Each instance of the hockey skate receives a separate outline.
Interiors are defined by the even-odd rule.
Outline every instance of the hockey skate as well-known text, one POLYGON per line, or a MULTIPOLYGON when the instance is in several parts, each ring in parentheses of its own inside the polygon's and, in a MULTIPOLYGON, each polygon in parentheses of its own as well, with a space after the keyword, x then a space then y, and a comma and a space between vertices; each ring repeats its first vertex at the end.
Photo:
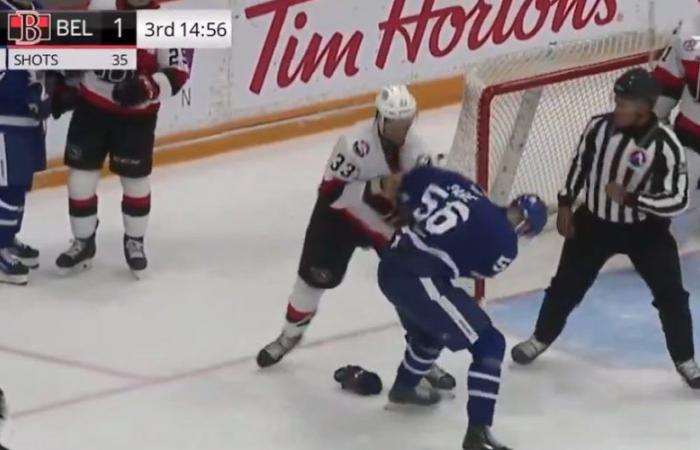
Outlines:
POLYGON ((413 388, 407 388, 394 384, 388 395, 389 402, 385 409, 390 410, 394 410, 415 407, 423 408, 437 405, 442 400, 442 396, 438 390, 434 388, 425 386, 421 384, 413 388))
POLYGON ((481 425, 469 425, 466 435, 463 442, 462 450, 513 450, 497 442, 490 431, 489 427, 481 425))
POLYGON ((26 244, 15 238, 15 239, 12 245, 9 249, 16 259, 26 266, 30 269, 37 269, 39 266, 39 260, 40 252, 36 249, 26 244))
POLYGON ((424 378, 433 388, 441 390, 449 391, 453 390, 456 386, 456 381, 454 377, 449 373, 436 364, 434 364, 430 370, 425 376, 424 378))
POLYGON ((140 278, 140 276, 147 267, 148 263, 144 248, 144 238, 137 238, 124 235, 123 243, 124 249, 124 253, 127 264, 136 278, 140 278))
POLYGON ((77 238, 72 241, 70 248, 59 256, 56 261, 57 267, 62 275, 68 275, 92 268, 92 261, 96 253, 95 234, 86 239, 81 239, 77 238))
POLYGON ((27 285, 29 276, 29 268, 16 258, 10 249, 11 248, 0 249, 0 282, 3 283, 21 286, 27 285))
POLYGON ((700 368, 695 360, 692 359, 685 362, 677 364, 676 368, 678 372, 691 389, 700 389, 700 368))
POLYGON ((258 354, 257 359, 257 363, 260 368, 265 368, 277 364, 283 357, 294 349, 299 343, 303 336, 302 334, 295 336, 289 336, 283 332, 278 338, 264 347, 258 354))
POLYGON ((533 334, 529 339, 518 344, 512 348, 511 353, 512 359, 518 364, 523 365, 527 365, 531 363, 545 351, 550 346, 537 340, 533 334))

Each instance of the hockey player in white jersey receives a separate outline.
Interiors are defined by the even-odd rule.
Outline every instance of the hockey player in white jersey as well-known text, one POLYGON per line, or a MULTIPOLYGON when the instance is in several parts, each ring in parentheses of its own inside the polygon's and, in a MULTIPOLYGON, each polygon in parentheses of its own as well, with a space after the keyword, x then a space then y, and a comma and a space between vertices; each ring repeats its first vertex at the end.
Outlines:
MULTIPOLYGON (((63 162, 70 168, 68 181, 69 213, 73 238, 71 246, 57 257, 56 264, 62 273, 68 274, 80 269, 89 268, 97 250, 95 239, 98 225, 98 204, 97 187, 103 162, 109 157, 109 170, 119 176, 123 189, 121 207, 124 225, 123 250, 127 266, 137 277, 146 269, 148 263, 145 248, 145 238, 151 206, 151 194, 150 177, 153 165, 156 126, 161 103, 179 94, 189 77, 192 55, 190 50, 177 48, 137 49, 137 71, 114 70, 86 71, 82 76, 78 90, 78 97, 69 127, 63 162)), ((117 10, 158 9, 158 0, 116 0, 112 3, 117 10)))
POLYGON ((687 211, 673 220, 671 230, 680 245, 700 228, 700 28, 700 14, 693 19, 683 24, 676 34, 672 44, 665 51, 655 71, 655 76, 662 86, 662 94, 656 105, 656 113, 660 120, 668 122, 674 109, 679 106, 678 114, 675 119, 674 130, 686 150, 689 184, 689 205, 687 211))
MULTIPOLYGON (((417 165, 437 163, 441 155, 434 155, 411 128, 417 113, 416 100, 404 84, 383 88, 376 98, 376 116, 374 121, 357 125, 352 131, 340 137, 329 159, 318 193, 318 198, 308 225, 298 270, 298 276, 289 298, 283 330, 279 337, 264 347, 258 354, 257 362, 260 367, 267 367, 277 363, 298 344, 317 311, 321 298, 325 291, 337 287, 343 280, 350 260, 356 248, 374 248, 380 253, 394 233, 394 206, 382 194, 382 184, 389 174, 406 172, 417 165)), ((454 379, 436 365, 426 378, 434 386, 447 389, 454 387, 454 379)))

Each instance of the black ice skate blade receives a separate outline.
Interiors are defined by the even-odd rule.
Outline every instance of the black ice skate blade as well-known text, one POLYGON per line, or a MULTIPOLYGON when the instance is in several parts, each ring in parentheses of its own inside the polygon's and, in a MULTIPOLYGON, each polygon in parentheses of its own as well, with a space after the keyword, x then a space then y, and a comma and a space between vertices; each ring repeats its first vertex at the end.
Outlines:
POLYGON ((138 270, 130 269, 130 272, 134 279, 138 281, 143 280, 146 276, 147 269, 138 270))
POLYGON ((268 352, 263 349, 257 354, 256 361, 258 368, 263 369, 273 366, 280 362, 282 358, 276 359, 271 356, 268 352))
POLYGON ((385 404, 384 409, 385 411, 392 412, 410 414, 421 414, 433 411, 438 408, 441 402, 440 401, 434 404, 430 405, 420 405, 409 403, 396 403, 389 401, 385 404))
POLYGON ((0 278, 0 284, 4 284, 14 286, 24 286, 28 285, 29 278, 28 275, 5 275, 3 274, 0 278))
POLYGON ((93 260, 89 259, 82 262, 73 267, 65 268, 58 267, 58 274, 62 277, 67 277, 79 274, 86 271, 92 269, 93 265, 93 260))
POLYGON ((23 265, 32 270, 34 270, 38 269, 40 265, 39 262, 39 258, 22 258, 16 257, 16 259, 20 261, 23 265))
POLYGON ((681 375, 680 377, 681 377, 684 387, 688 388, 689 389, 694 393, 697 395, 700 395, 700 379, 695 379, 691 380, 686 378, 681 375))

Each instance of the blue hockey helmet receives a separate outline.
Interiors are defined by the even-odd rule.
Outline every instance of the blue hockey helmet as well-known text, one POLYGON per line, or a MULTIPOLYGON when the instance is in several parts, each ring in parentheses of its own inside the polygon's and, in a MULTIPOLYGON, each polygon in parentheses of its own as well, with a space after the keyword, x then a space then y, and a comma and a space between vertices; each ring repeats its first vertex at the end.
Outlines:
POLYGON ((523 218, 521 222, 515 226, 515 230, 518 235, 523 236, 534 237, 542 232, 547 222, 548 216, 547 206, 539 196, 532 194, 524 194, 519 196, 511 203, 511 207, 517 208, 521 213, 523 218))

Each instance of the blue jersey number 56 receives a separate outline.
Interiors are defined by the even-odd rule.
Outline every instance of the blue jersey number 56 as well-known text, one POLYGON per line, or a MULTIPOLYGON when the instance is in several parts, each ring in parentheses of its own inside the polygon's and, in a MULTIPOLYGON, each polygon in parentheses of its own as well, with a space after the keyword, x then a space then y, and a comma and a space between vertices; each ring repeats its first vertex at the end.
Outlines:
POLYGON ((439 186, 432 184, 427 187, 421 199, 423 205, 414 211, 414 218, 420 223, 424 223, 424 228, 429 234, 439 235, 443 234, 469 219, 470 215, 470 210, 467 204, 459 200, 454 199, 449 201, 450 195, 448 192, 439 186))

